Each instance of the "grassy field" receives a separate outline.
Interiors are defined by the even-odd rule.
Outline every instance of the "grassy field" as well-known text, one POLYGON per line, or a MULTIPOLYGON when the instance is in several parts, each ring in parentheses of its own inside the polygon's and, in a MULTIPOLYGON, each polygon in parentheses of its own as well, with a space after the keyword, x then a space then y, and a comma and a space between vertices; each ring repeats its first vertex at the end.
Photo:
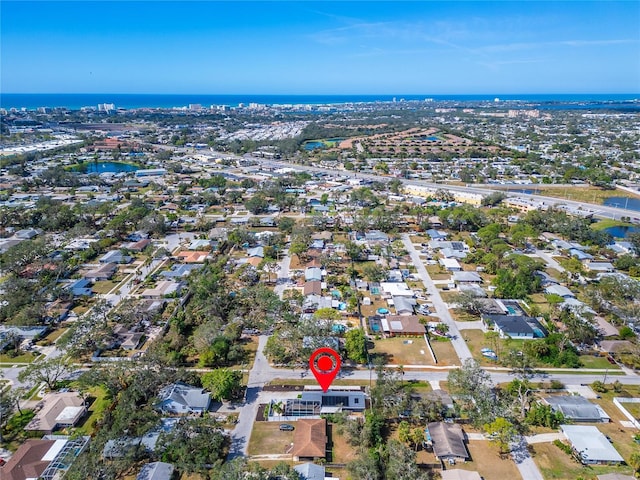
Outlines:
POLYGON ((398 365, 434 365, 433 360, 422 337, 408 338, 403 338, 398 337, 394 338, 388 338, 375 341, 375 347, 372 351, 374 356, 378 356, 382 355, 386 356, 386 363, 398 365))
POLYGON ((331 458, 331 463, 345 464, 357 459, 357 453, 355 448, 350 445, 344 435, 340 433, 340 428, 338 425, 330 424, 328 428, 328 436, 330 440, 331 458))
POLYGON ((62 327, 59 327, 54 330, 41 340, 37 342, 40 345, 49 345, 55 343, 55 341, 67 331, 67 329, 62 327))
POLYGON ((470 441, 467 445, 471 458, 470 462, 456 464, 455 468, 466 470, 473 470, 478 472, 484 480, 493 480, 514 479, 521 478, 517 468, 511 457, 502 458, 500 457, 498 448, 494 445, 487 441, 470 441))
MULTIPOLYGON (((483 366, 496 366, 496 361, 491 360, 481 354, 481 348, 494 348, 485 338, 484 332, 480 330, 461 330, 461 335, 465 340, 474 358, 483 366)), ((506 342, 503 340, 499 340, 500 347, 496 353, 499 356, 504 349, 506 342)))
POLYGON ((24 352, 16 356, 12 357, 6 354, 0 354, 0 364, 9 364, 26 363, 30 363, 40 356, 40 354, 36 352, 24 352))
POLYGON ((608 228, 621 226, 624 227, 633 226, 633 224, 616 220, 610 219, 602 219, 597 222, 590 225, 591 228, 595 230, 603 230, 608 228))
POLYGON ((532 457, 546 480, 575 480, 581 477, 587 480, 595 479, 597 475, 607 473, 632 474, 632 469, 627 466, 586 466, 582 465, 551 443, 540 443, 532 446, 532 457))
POLYGON ((550 188, 541 187, 539 189, 537 185, 529 188, 535 189, 539 195, 566 199, 574 201, 597 204, 602 204, 608 197, 624 197, 633 198, 633 196, 624 191, 614 190, 607 190, 597 187, 592 186, 584 187, 550 188))
POLYGON ((637 419, 640 419, 640 403, 621 402, 622 406, 632 415, 637 419))
POLYGON ((603 369, 604 370, 608 369, 611 370, 619 370, 619 366, 614 364, 610 364, 605 357, 597 357, 590 355, 580 355, 580 360, 585 368, 603 369))
MULTIPOLYGON (((248 451, 249 455, 282 454, 286 454, 293 441, 294 431, 279 431, 280 422, 254 422, 254 425, 248 447, 248 451)), ((291 423, 295 426, 295 422, 291 423)))
POLYGON ((437 365, 459 365, 460 361, 451 342, 449 341, 444 342, 436 341, 430 341, 431 345, 434 352, 436 356, 437 361, 437 365))
POLYGON ((105 411, 110 405, 112 401, 106 397, 106 393, 104 389, 100 387, 93 387, 88 391, 90 404, 87 417, 85 416, 84 421, 77 426, 74 430, 77 433, 83 435, 90 435, 94 434, 96 422, 100 420, 105 411))
POLYGON ((92 289, 95 293, 100 294, 107 294, 115 287, 120 283, 119 281, 106 280, 102 281, 97 281, 93 284, 92 289))

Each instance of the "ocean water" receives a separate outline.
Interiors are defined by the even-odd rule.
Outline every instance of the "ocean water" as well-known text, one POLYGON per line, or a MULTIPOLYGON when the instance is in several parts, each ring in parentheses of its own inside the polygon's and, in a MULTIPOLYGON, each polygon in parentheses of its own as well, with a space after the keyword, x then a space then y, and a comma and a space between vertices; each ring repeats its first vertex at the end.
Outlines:
POLYGON ((392 102, 394 98, 398 101, 402 99, 409 101, 432 99, 436 101, 479 102, 484 101, 493 102, 496 97, 503 101, 519 101, 527 103, 543 103, 552 109, 569 103, 576 107, 586 107, 580 103, 602 106, 602 102, 616 102, 616 106, 626 105, 640 109, 640 93, 628 94, 532 94, 506 95, 497 94, 489 95, 432 95, 426 94, 398 95, 258 95, 246 94, 242 95, 180 94, 113 94, 103 93, 81 94, 44 94, 0 93, 0 108, 8 109, 13 108, 32 110, 41 107, 63 107, 74 110, 89 106, 95 107, 101 103, 115 104, 116 108, 132 109, 137 108, 163 108, 184 107, 190 104, 200 104, 204 107, 215 105, 236 106, 241 103, 245 104, 254 103, 271 105, 278 104, 309 104, 314 105, 355 103, 392 102))

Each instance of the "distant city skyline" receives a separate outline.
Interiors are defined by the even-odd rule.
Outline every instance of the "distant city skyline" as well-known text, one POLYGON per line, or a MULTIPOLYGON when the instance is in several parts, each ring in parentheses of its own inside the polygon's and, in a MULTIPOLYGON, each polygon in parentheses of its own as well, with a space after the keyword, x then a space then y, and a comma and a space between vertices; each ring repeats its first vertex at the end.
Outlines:
POLYGON ((0 92, 4 93, 102 93, 332 95, 339 94, 413 94, 640 93, 640 2, 306 2, 169 2, 161 1, 37 2, 2 0, 0 34, 0 92))

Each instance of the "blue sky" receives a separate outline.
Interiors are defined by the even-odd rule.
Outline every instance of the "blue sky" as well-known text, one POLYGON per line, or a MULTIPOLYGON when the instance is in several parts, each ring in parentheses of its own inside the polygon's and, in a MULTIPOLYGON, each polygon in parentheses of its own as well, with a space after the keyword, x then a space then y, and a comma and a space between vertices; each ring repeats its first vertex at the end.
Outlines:
POLYGON ((397 2, 300 2, 110 1, 34 2, 1 0, 0 90, 5 93, 68 93, 371 94, 640 93, 640 1, 567 2, 547 1, 509 2, 397 2))

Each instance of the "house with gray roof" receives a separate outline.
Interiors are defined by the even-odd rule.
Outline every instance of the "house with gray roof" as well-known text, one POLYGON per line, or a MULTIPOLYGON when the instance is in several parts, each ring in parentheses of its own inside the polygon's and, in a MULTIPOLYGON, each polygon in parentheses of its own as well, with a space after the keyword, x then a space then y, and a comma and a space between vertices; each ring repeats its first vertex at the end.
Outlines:
POLYGON ((173 476, 174 471, 174 467, 172 464, 164 462, 152 462, 144 465, 136 477, 136 480, 171 480, 173 476))
POLYGON ((546 337, 546 332, 538 320, 532 317, 513 315, 500 315, 482 314, 481 317, 483 322, 488 326, 493 325, 495 330, 498 331, 501 338, 530 339, 546 337))
POLYGON ((177 382, 164 387, 158 394, 159 401, 156 408, 162 412, 176 414, 197 414, 202 413, 208 410, 211 400, 210 394, 201 388, 191 386, 182 382, 177 382))
POLYGON ((594 426, 570 425, 561 425, 560 429, 570 443, 572 448, 580 459, 581 463, 586 464, 619 464, 624 462, 623 458, 603 434, 594 426))
POLYGON ((112 263, 129 263, 132 261, 132 257, 125 255, 119 250, 113 250, 106 253, 99 259, 99 263, 105 264, 112 263))
POLYGON ((456 283, 481 283, 483 282, 482 278, 479 274, 475 272, 465 271, 454 271, 452 274, 452 280, 456 283))
POLYGON ((545 293, 550 294, 554 294, 559 296, 565 299, 570 298, 576 298, 575 294, 568 288, 564 286, 557 284, 552 284, 545 287, 545 293))
POLYGON ((464 434, 460 425, 441 422, 430 422, 427 427, 427 441, 432 443, 435 456, 440 460, 448 460, 453 461, 458 460, 465 460, 469 459, 469 454, 464 442, 465 438, 464 434))
POLYGON ((325 480, 325 468, 323 465, 319 465, 309 462, 294 466, 294 470, 300 475, 301 480, 325 480))
POLYGON ((579 395, 563 395, 559 396, 552 396, 544 398, 543 401, 549 405, 554 411, 562 413, 565 418, 574 422, 597 423, 608 423, 611 419, 600 406, 590 402, 585 398, 579 395))
POLYGON ((316 267, 309 267, 305 269, 305 280, 308 281, 321 281, 322 279, 322 271, 320 268, 316 267))

